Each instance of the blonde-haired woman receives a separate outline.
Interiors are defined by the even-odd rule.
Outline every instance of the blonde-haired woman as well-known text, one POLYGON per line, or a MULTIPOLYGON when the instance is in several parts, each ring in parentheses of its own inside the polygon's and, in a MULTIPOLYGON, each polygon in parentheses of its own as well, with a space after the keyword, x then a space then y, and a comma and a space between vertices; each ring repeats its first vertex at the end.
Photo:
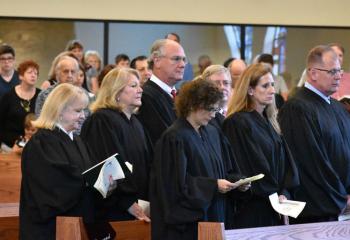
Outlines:
POLYGON ((93 212, 91 189, 87 188, 82 177, 81 173, 85 170, 92 166, 87 150, 79 137, 72 133, 79 127, 78 122, 85 117, 83 110, 88 105, 88 98, 83 90, 70 84, 65 83, 58 86, 54 89, 46 100, 41 113, 37 120, 32 122, 33 126, 37 127, 38 131, 25 146, 22 155, 22 179, 20 201, 20 239, 55 239, 55 228, 56 216, 83 216, 85 220, 91 219, 89 214, 93 212))
POLYGON ((110 71, 104 78, 96 100, 91 106, 92 114, 85 122, 82 129, 81 136, 88 145, 97 162, 103 160, 115 153, 119 153, 119 161, 123 167, 127 161, 132 165, 132 174, 124 167, 127 176, 125 180, 118 182, 117 188, 110 196, 105 199, 99 196, 97 203, 97 215, 99 219, 118 220, 126 220, 136 218, 149 221, 147 217, 136 203, 137 199, 141 199, 148 200, 148 177, 149 171, 150 149, 142 126, 134 114, 136 110, 141 104, 142 88, 140 87, 138 71, 128 68, 117 68, 110 71))
MULTIPOLYGON (((257 63, 248 67, 236 84, 235 92, 229 103, 228 110, 228 115, 223 124, 223 131, 228 138, 235 153, 237 162, 243 174, 250 176, 256 175, 261 173, 266 174, 264 178, 252 184, 252 194, 250 198, 243 201, 239 204, 237 211, 235 225, 236 228, 254 227, 278 225, 283 223, 279 215, 272 209, 268 196, 276 192, 278 193, 280 201, 291 197, 291 190, 298 185, 299 181, 295 165, 288 148, 280 133, 280 129, 276 118, 277 112, 274 101, 275 90, 273 77, 269 66, 261 63, 257 63)), ((284 218, 285 223, 288 218, 284 218)))

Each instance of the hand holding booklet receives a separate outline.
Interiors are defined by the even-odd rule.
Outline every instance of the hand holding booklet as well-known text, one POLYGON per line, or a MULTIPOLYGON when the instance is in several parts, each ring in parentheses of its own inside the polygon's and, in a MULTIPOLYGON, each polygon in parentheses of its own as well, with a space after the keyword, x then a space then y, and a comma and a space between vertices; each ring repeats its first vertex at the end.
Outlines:
POLYGON ((116 180, 125 178, 125 176, 121 166, 116 157, 119 154, 117 153, 95 165, 82 173, 87 183, 92 186, 100 192, 105 199, 109 193, 116 188, 116 180))
POLYGON ((262 179, 264 176, 264 174, 260 174, 250 177, 238 180, 239 181, 235 182, 239 186, 255 181, 262 179))
POLYGON ((306 204, 306 202, 297 201, 287 200, 283 200, 281 203, 279 200, 278 194, 276 193, 269 195, 269 199, 272 206, 275 211, 283 215, 288 216, 295 218, 299 217, 298 216, 303 210, 306 204))

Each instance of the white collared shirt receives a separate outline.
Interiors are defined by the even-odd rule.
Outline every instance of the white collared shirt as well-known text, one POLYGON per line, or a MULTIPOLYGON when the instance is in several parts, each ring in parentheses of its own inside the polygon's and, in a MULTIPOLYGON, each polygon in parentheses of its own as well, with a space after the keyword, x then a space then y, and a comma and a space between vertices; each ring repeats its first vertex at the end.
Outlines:
POLYGON ((304 86, 318 95, 323 99, 329 104, 330 104, 330 97, 325 95, 309 83, 307 82, 305 82, 304 86))
POLYGON ((162 81, 157 77, 156 76, 152 74, 151 78, 149 79, 152 81, 156 84, 163 90, 167 93, 169 94, 169 96, 173 98, 172 94, 171 93, 172 90, 175 90, 176 91, 175 87, 172 88, 162 81))
POLYGON ((63 126, 57 123, 56 126, 69 136, 72 141, 73 141, 73 131, 69 132, 68 132, 62 127, 63 126))

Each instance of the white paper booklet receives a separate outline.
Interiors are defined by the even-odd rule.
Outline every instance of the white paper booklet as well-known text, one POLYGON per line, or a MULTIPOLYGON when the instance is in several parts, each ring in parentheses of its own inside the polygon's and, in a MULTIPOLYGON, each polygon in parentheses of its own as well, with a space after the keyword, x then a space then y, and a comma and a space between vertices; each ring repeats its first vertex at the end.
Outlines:
POLYGON ((105 199, 107 197, 108 193, 115 189, 117 187, 116 180, 125 178, 124 172, 123 171, 117 159, 116 158, 116 154, 106 159, 99 173, 99 175, 94 185, 94 186, 102 195, 105 199))
POLYGON ((350 220, 350 208, 346 208, 338 217, 338 221, 346 221, 350 220))
POLYGON ((279 213, 283 215, 289 216, 295 218, 297 218, 304 208, 306 204, 306 202, 296 201, 288 200, 284 200, 284 201, 280 203, 279 201, 278 194, 276 193, 269 195, 270 202, 274 210, 279 213))

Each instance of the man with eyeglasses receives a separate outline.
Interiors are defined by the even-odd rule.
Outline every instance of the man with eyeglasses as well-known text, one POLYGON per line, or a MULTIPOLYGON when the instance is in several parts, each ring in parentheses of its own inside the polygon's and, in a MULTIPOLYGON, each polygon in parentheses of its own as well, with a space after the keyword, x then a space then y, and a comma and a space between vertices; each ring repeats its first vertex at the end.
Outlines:
POLYGON ((295 221, 297 223, 332 221, 338 220, 338 216, 346 209, 350 209, 350 115, 341 104, 330 96, 338 90, 340 79, 343 73, 338 56, 330 46, 321 45, 314 48, 309 52, 307 60, 307 80, 302 88, 291 98, 285 104, 280 111, 279 118, 282 133, 288 144, 298 166, 300 175, 300 186, 295 192, 294 196, 296 200, 305 201, 307 206, 295 221))
POLYGON ((10 46, 6 44, 4 44, 0 46, 0 99, 6 93, 13 87, 19 84, 19 77, 17 71, 15 71, 15 53, 14 49, 10 46))
POLYGON ((149 81, 146 82, 143 87, 142 106, 140 107, 138 117, 149 135, 153 144, 155 144, 163 132, 165 130, 171 125, 176 118, 174 107, 174 102, 176 93, 175 84, 182 80, 186 61, 186 57, 183 49, 181 45, 175 41, 166 39, 161 39, 156 41, 152 44, 150 59, 149 63, 153 73, 149 81))

